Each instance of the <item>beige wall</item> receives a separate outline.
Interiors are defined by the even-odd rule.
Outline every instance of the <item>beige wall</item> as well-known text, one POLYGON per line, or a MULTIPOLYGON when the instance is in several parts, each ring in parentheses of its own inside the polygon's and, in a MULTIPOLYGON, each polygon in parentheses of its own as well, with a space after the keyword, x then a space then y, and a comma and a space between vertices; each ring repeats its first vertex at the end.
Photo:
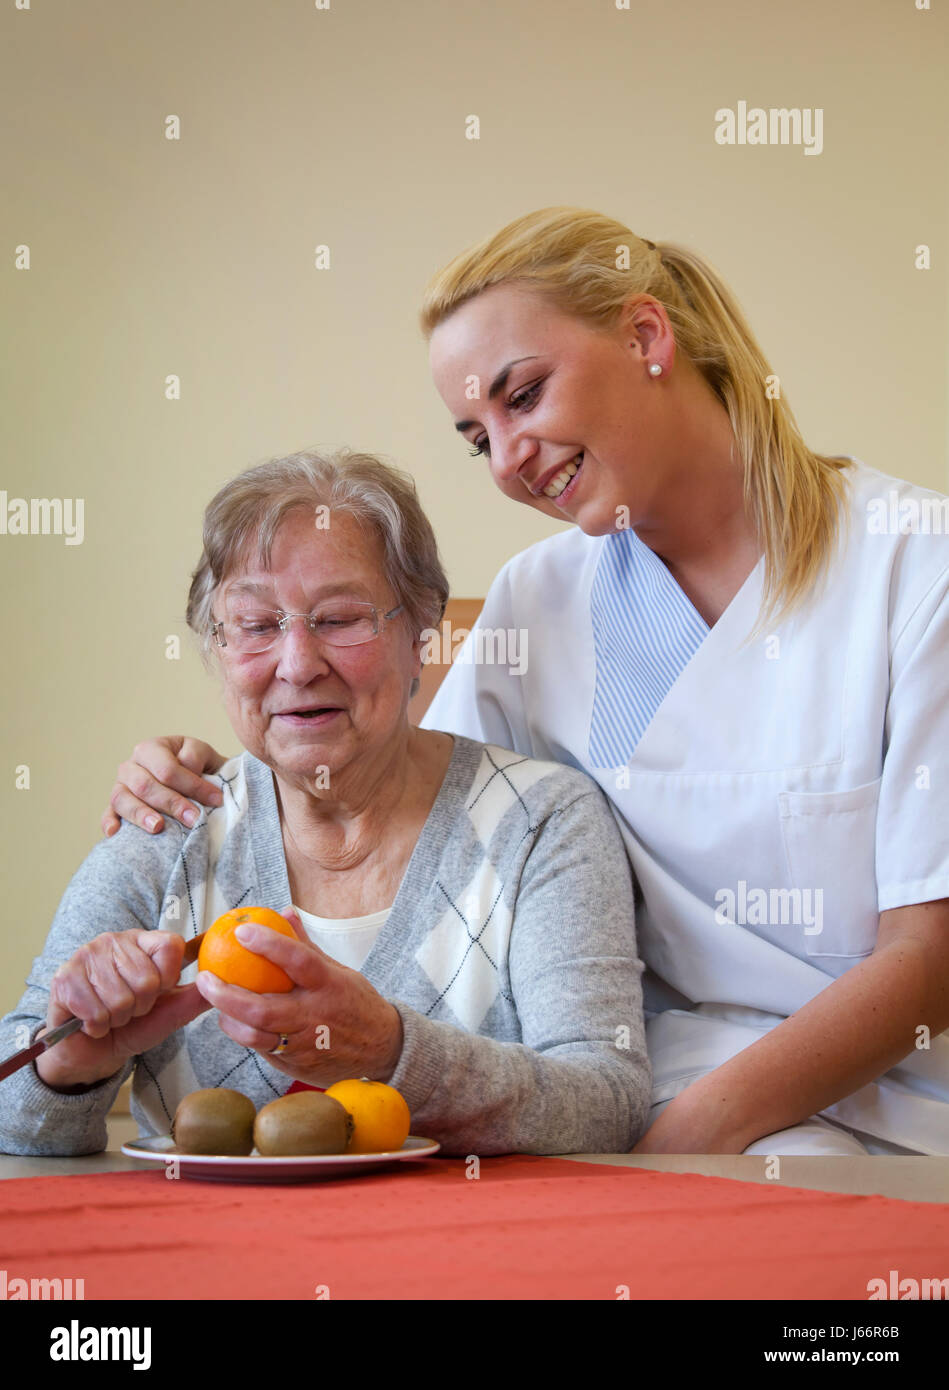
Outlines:
POLYGON ((181 660, 166 660, 166 638, 186 634, 181 616, 204 504, 221 481, 253 462, 306 445, 350 444, 382 453, 413 471, 441 541, 455 594, 482 595, 502 562, 558 525, 502 498, 456 436, 430 382, 415 315, 422 284, 450 256, 520 213, 557 202, 593 207, 627 220, 641 235, 685 241, 707 255, 736 290, 811 444, 947 490, 946 5, 919 12, 913 0, 633 3, 627 12, 610 0, 513 0, 447 5, 441 0, 333 0, 326 11, 307 0, 32 0, 28 11, 7 0, 0 17, 1 79, 15 123, 5 139, 2 279, 7 343, 1 487, 11 496, 84 499, 84 543, 69 547, 57 536, 0 537, 4 654, 2 756, 4 907, 1 1010, 12 1008, 69 876, 93 844, 116 762, 147 733, 193 731, 232 751, 235 743, 209 680, 185 641, 181 660), (716 144, 715 111, 738 104, 823 110, 823 150, 716 144), (914 247, 930 244, 935 269, 914 269, 914 247), (331 246, 332 271, 313 269, 313 247, 331 246), (14 247, 29 244, 31 270, 13 269, 14 247), (181 401, 163 398, 168 373, 182 378, 181 401), (163 137, 168 114, 181 117, 181 140, 163 137), (465 118, 480 116, 481 140, 465 140, 465 118), (30 766, 30 790, 14 790, 18 765, 30 766))

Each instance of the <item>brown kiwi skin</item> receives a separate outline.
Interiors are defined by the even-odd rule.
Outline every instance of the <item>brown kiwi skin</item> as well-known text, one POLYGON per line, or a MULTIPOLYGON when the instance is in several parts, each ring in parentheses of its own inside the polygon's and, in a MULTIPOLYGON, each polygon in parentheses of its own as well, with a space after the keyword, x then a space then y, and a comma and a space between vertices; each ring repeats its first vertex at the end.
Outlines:
POLYGON ((270 1102, 259 1111, 254 1126, 254 1143, 261 1156, 305 1156, 339 1154, 345 1153, 354 1127, 352 1116, 336 1099, 321 1092, 296 1092, 270 1102))
POLYGON ((241 1092, 225 1088, 210 1088, 190 1093, 178 1105, 172 1125, 172 1135, 177 1149, 183 1153, 229 1156, 248 1156, 253 1148, 253 1129, 256 1117, 256 1108, 251 1100, 241 1092))

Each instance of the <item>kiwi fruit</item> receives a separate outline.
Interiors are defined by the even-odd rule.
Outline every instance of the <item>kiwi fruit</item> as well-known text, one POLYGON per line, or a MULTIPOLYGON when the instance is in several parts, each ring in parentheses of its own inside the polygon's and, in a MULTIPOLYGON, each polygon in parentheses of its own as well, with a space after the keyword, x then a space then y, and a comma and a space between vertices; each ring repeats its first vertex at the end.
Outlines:
POLYGON ((223 1087, 195 1091, 183 1098, 176 1110, 172 1126, 172 1134, 176 1147, 184 1153, 237 1156, 250 1154, 254 1143, 253 1135, 256 1112, 253 1102, 240 1092, 223 1087))
POLYGON ((253 1129, 253 1139, 259 1153, 264 1156, 313 1155, 341 1154, 345 1152, 354 1126, 352 1117, 339 1101, 321 1092, 305 1091, 283 1096, 263 1106, 257 1115, 253 1129))

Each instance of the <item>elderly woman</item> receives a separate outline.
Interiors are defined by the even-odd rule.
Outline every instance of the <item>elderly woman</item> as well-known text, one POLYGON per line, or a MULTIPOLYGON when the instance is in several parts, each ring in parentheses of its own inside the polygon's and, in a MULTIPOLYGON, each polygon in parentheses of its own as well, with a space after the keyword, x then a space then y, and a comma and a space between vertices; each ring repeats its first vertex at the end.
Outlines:
MULTIPOLYGON (((949 541, 949 500, 847 457, 822 456, 804 444, 775 374, 725 283, 689 248, 642 239, 623 223, 584 208, 546 208, 518 219, 456 257, 430 283, 421 311, 435 384, 455 426, 511 501, 575 524, 508 561, 492 585, 479 621, 489 630, 530 628, 531 667, 522 680, 499 667, 456 661, 423 722, 586 770, 613 801, 635 876, 654 1092, 649 1125, 638 1152, 949 1154, 949 1143, 949 541)), ((172 790, 147 789, 145 800, 176 815, 181 795, 207 796, 192 773, 219 763, 214 751, 192 742, 182 749, 191 773, 148 745, 140 756, 172 790)), ((121 789, 112 802, 121 815, 145 816, 136 798, 121 789)))
POLYGON ((84 1027, 0 1085, 0 1149, 19 1154, 82 1154, 105 1148, 107 1114, 124 1079, 133 1072, 132 1110, 143 1132, 167 1132, 180 1098, 199 1088, 230 1086, 261 1105, 298 1084, 323 1087, 351 1075, 389 1082, 409 1102, 414 1130, 455 1153, 624 1151, 644 1129, 650 1089, 628 862, 606 798, 584 774, 457 736, 410 727, 406 710, 420 671, 422 632, 440 618, 448 590, 432 533, 409 479, 368 456, 299 454, 251 469, 222 488, 206 512, 203 555, 191 585, 187 621, 213 651, 231 723, 246 751, 218 770, 223 802, 190 828, 154 838, 131 824, 96 847, 72 879, 21 1002, 0 1026, 5 1052, 22 1045, 22 1024, 33 1038, 75 1014, 84 1027), (245 903, 287 908, 295 941, 257 927, 240 929, 243 943, 285 969, 295 984, 288 994, 254 994, 206 972, 178 986, 185 943, 229 909, 245 903))

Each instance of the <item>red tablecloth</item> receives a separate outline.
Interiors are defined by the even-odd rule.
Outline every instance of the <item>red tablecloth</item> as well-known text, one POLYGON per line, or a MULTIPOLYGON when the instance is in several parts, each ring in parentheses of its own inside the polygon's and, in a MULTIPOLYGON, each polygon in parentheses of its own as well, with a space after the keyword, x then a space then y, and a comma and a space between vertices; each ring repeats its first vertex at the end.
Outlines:
POLYGON ((8 1278, 84 1278, 86 1299, 313 1299, 322 1285, 331 1299, 616 1299, 627 1288, 632 1299, 868 1299, 868 1281, 898 1271, 899 1278, 931 1279, 949 1274, 949 1205, 839 1194, 528 1156, 482 1159, 479 1179, 467 1179, 464 1159, 433 1159, 357 1177, 296 1185, 264 1186, 166 1178, 162 1170, 6 1180, 0 1183, 0 1263, 8 1278))

